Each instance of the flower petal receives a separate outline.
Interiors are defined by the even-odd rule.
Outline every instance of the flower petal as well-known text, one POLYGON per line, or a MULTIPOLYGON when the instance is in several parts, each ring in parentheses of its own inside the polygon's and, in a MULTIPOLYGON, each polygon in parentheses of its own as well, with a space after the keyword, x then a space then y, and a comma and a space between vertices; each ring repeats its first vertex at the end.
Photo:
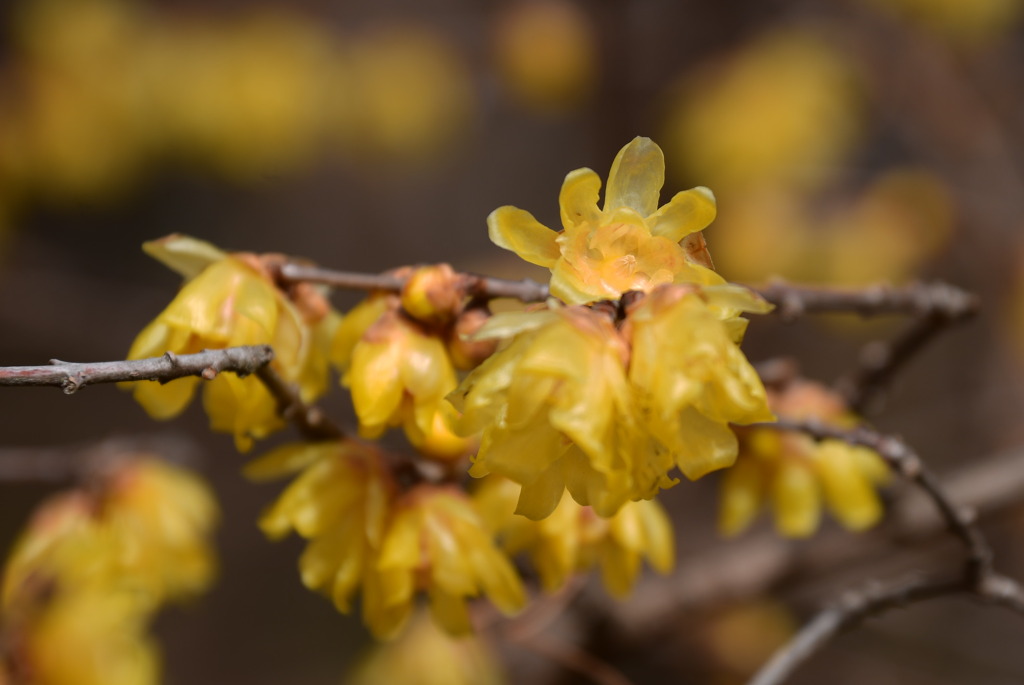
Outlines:
POLYGON ((651 216, 657 208, 661 189, 664 183, 665 162, 662 149, 649 138, 637 137, 620 150, 613 163, 609 175, 604 207, 606 213, 621 207, 631 208, 643 217, 651 216))
POLYGON ((598 206, 598 201, 601 184, 600 178, 593 170, 586 168, 581 168, 570 172, 564 180, 559 197, 560 212, 563 228, 567 231, 586 223, 598 221, 600 213, 598 206))
POLYGON ((664 237, 678 243, 687 236, 702 230, 713 221, 717 213, 715 197, 707 187, 698 186, 678 193, 666 204, 648 217, 648 225, 652 234, 664 237))
POLYGON ((557 233, 537 221, 530 213, 512 206, 504 206, 493 211, 487 218, 490 239, 495 245, 514 252, 528 262, 549 268, 553 267, 561 254, 556 241, 557 233))

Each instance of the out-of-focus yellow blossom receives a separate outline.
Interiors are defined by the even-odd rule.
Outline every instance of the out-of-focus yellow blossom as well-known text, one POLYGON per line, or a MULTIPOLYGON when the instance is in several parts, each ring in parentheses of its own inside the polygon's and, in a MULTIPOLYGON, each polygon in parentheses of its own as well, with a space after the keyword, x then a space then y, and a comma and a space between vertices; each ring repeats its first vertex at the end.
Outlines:
POLYGON ((155 126, 160 126, 177 154, 183 152, 241 180, 263 178, 266 173, 288 171, 307 163, 319 150, 329 115, 327 82, 337 59, 328 36, 318 26, 289 12, 263 10, 228 25, 184 24, 156 35, 141 53, 153 81, 160 84, 154 91, 155 126))
POLYGON ((409 614, 417 589, 427 593, 433 618, 452 635, 462 635, 473 631, 465 600, 485 594, 504 614, 513 614, 525 604, 525 593, 520 579, 510 561, 496 546, 480 515, 467 495, 457 488, 426 485, 419 485, 403 494, 395 506, 395 512, 386 532, 377 566, 381 580, 383 601, 385 608, 409 614))
POLYGON ((852 68, 841 54, 819 38, 803 32, 789 31, 767 34, 749 44, 724 65, 684 84, 672 106, 666 132, 670 157, 709 179, 724 198, 739 187, 766 180, 794 182, 802 186, 818 187, 831 176, 826 172, 853 146, 859 134, 862 105, 852 68))
POLYGON ((864 0, 869 4, 885 12, 905 16, 955 43, 976 47, 988 45, 1006 35, 1010 35, 1024 11, 1024 4, 1017 0, 972 0, 968 3, 961 0, 864 0))
POLYGON ((401 299, 394 295, 373 295, 347 314, 338 328, 331 352, 331 360, 342 373, 342 384, 351 389, 354 407, 360 423, 360 434, 368 438, 377 438, 390 426, 401 425, 411 443, 428 455, 444 458, 463 456, 472 443, 456 435, 451 427, 456 418, 453 408, 444 397, 457 386, 456 374, 444 340, 413 319, 400 308, 401 299))
POLYGON ((377 571, 376 563, 392 511, 397 488, 384 454, 373 446, 353 441, 291 444, 277 449, 246 466, 245 474, 253 480, 276 479, 295 472, 301 472, 260 519, 259 526, 272 539, 282 538, 293 530, 310 541, 298 562, 304 586, 330 596, 339 612, 351 613, 354 593, 362 587, 362 618, 374 634, 381 638, 392 636, 403 626, 408 614, 407 607, 392 607, 384 602, 383 585, 391 575, 377 571))
POLYGON ((407 631, 395 641, 376 645, 367 657, 346 680, 347 685, 378 685, 382 683, 400 683, 404 685, 501 685, 506 682, 498 660, 482 639, 468 636, 456 638, 443 632, 424 612, 418 612, 407 631))
POLYGON ((149 617, 139 610, 135 598, 128 592, 76 592, 58 594, 42 602, 22 624, 6 627, 16 632, 20 648, 13 657, 18 674, 29 674, 29 680, 13 679, 12 683, 30 682, 34 685, 156 685, 159 681, 159 655, 155 645, 145 632, 149 617))
POLYGON ((497 533, 502 544, 509 554, 527 553, 536 568, 545 592, 556 592, 572 576, 599 565, 605 586, 614 596, 623 597, 632 589, 643 558, 659 573, 667 573, 674 566, 674 540, 671 521, 657 500, 629 502, 610 518, 599 517, 592 508, 579 505, 566 493, 550 516, 536 522, 513 513, 521 489, 514 483, 501 477, 488 477, 474 494, 474 499, 489 527, 497 533))
POLYGON ((724 281, 713 271, 701 232, 716 217, 715 198, 708 188, 699 187, 678 193, 665 205, 658 207, 665 169, 663 152, 651 139, 638 137, 625 146, 617 155, 609 173, 603 208, 597 207, 601 180, 591 169, 577 169, 566 176, 559 198, 563 231, 556 232, 539 223, 529 212, 507 205, 489 214, 488 221, 490 239, 497 245, 514 252, 527 261, 552 269, 551 294, 572 305, 603 299, 615 299, 628 290, 648 291, 659 284, 688 282, 713 285, 724 281))
MULTIPOLYGON (((884 510, 875 488, 887 481, 889 470, 878 454, 871 450, 836 440, 815 441, 807 435, 763 429, 752 429, 741 434, 741 454, 736 464, 726 472, 721 482, 719 527, 724 535, 735 535, 746 529, 757 515, 765 502, 769 502, 774 512, 776 527, 781 534, 791 537, 808 537, 818 529, 823 504, 845 528, 858 531, 872 527, 881 517, 884 510)), ((782 391, 770 393, 771 406, 782 416, 793 419, 814 419, 838 426, 854 425, 855 419, 846 412, 841 400, 822 386, 808 382, 793 382, 782 391)))
POLYGON ((342 138, 346 148, 363 154, 370 159, 390 158, 399 161, 418 161, 444 150, 458 135, 463 134, 475 115, 475 105, 471 79, 465 64, 439 36, 420 28, 392 27, 360 37, 349 46, 345 82, 352 88, 347 97, 358 104, 354 111, 344 102, 342 138), (355 132, 349 129, 355 119, 355 132))
MULTIPOLYGON (((652 497, 658 490, 674 483, 666 475, 673 463, 672 457, 644 430, 627 376, 628 347, 606 315, 581 307, 510 316, 525 326, 530 326, 468 376, 450 398, 464 416, 459 428, 469 434, 483 431, 482 442, 470 473, 477 477, 495 472, 523 486, 516 512, 537 521, 551 514, 567 489, 578 503, 591 506, 602 516, 612 516, 627 500, 652 497)), ((510 314, 493 318, 495 327, 502 326, 510 314)))
POLYGON ((677 465, 688 478, 696 479, 711 471, 733 465, 737 454, 737 440, 728 423, 743 424, 773 420, 764 389, 759 377, 737 345, 748 323, 738 315, 745 312, 767 313, 772 305, 740 286, 723 285, 697 289, 692 286, 663 286, 656 289, 629 311, 627 322, 632 352, 628 378, 635 391, 646 428, 675 455, 677 465))
POLYGON ((594 90, 597 68, 597 49, 593 28, 583 10, 576 4, 563 0, 528 0, 509 5, 501 10, 495 20, 493 45, 495 61, 499 77, 511 97, 524 107, 543 113, 563 112, 580 104, 594 90))
POLYGON ((162 602, 195 595, 205 589, 213 579, 215 564, 209 538, 218 517, 217 504, 205 484, 189 472, 155 459, 134 459, 111 466, 93 492, 74 492, 58 496, 40 509, 10 555, 4 575, 3 602, 6 607, 16 600, 18 594, 37 577, 49 578, 67 590, 111 588, 130 592, 140 606, 154 607, 162 602))
MULTIPOLYGON (((326 352, 335 321, 321 295, 310 287, 287 295, 276 287, 267 267, 268 258, 245 253, 224 253, 202 241, 176 235, 144 244, 146 252, 186 277, 186 283, 171 304, 138 335, 128 354, 129 360, 158 356, 168 352, 183 354, 240 345, 272 344, 275 354, 272 364, 287 382, 297 383, 302 400, 310 402, 325 391, 328 378, 326 352)), ((258 378, 225 373, 206 383, 203 400, 212 430, 233 433, 237 449, 248 452, 255 438, 263 438, 284 425, 278 414, 276 402, 258 378)), ((155 419, 169 419, 180 413, 190 402, 201 379, 192 376, 163 384, 140 382, 121 384, 132 389, 136 400, 155 419)))
POLYGON ((768 600, 754 600, 721 608, 709 616, 699 632, 701 646, 721 667, 738 677, 723 679, 721 683, 744 682, 779 649, 789 642, 798 627, 797 620, 791 611, 781 603, 768 600))

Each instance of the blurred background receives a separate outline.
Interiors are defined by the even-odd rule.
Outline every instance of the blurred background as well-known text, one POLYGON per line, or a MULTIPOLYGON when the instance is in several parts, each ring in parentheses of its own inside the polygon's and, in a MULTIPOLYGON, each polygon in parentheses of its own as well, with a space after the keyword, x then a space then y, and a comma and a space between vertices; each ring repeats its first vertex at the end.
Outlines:
MULTIPOLYGON (((24 0, 0 3, 0 365, 123 359, 135 334, 172 299, 180 279, 141 253, 140 243, 173 232, 187 233, 229 249, 285 252, 340 269, 376 271, 408 263, 448 261, 460 269, 511 277, 537 275, 487 241, 486 215, 501 204, 522 206, 548 226, 558 226, 557 192, 567 171, 589 165, 604 178, 617 150, 636 135, 650 136, 666 150, 666 196, 697 184, 712 187, 720 216, 705 234, 719 271, 731 281, 754 283, 776 276, 804 282, 851 286, 942 278, 980 295, 983 314, 935 342, 911 364, 871 419, 881 429, 901 434, 949 478, 1019 482, 1024 461, 1024 126, 1022 0, 891 0, 682 2, 677 0, 580 0, 324 2, 24 0)), ((152 423, 127 393, 93 386, 70 398, 51 388, 0 391, 0 547, 7 549, 37 502, 64 485, 61 468, 24 469, 27 460, 56 465, 117 438, 182 454, 210 479, 222 503, 220 580, 200 602, 166 611, 158 623, 167 683, 338 683, 363 657, 370 643, 362 627, 301 586, 295 568, 300 542, 269 543, 254 522, 277 490, 244 482, 230 436, 209 434, 198 405, 170 425, 152 423)), ((562 630, 636 682, 740 683, 816 604, 853 579, 881 576, 937 554, 929 542, 885 539, 865 568, 838 567, 850 535, 827 527, 817 538, 797 543, 778 540, 764 526, 736 541, 721 541, 715 535, 715 476, 668 491, 662 498, 677 520, 680 574, 692 592, 676 612, 652 622, 588 608, 603 624, 579 620, 562 630), (707 560, 731 553, 729 564, 757 568, 751 555, 777 553, 812 562, 737 591, 699 590, 707 560)), ((824 650, 792 682, 1007 683, 1024 681, 1020 618, 946 599, 872 622, 824 650)), ((898 333, 901 321, 829 317, 787 325, 770 318, 752 323, 745 348, 752 361, 794 355, 807 375, 830 382, 850 371, 863 344, 898 333)), ((985 521, 1004 571, 1024 578, 1024 491, 1007 487, 985 521)), ((524 646, 503 645, 509 681, 587 682, 524 646)), ((643 583, 635 600, 642 609, 673 593, 678 578, 643 583)), ((325 403, 342 423, 352 424, 340 392, 325 403)))

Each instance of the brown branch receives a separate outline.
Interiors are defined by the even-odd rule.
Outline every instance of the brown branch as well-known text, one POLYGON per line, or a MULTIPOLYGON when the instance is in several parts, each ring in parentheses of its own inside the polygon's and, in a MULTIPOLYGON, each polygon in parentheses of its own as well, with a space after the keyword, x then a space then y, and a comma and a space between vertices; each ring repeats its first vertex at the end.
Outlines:
POLYGON ((304 437, 312 441, 338 440, 344 438, 344 432, 329 420, 318 407, 305 404, 294 387, 287 383, 271 366, 267 365, 255 371, 257 376, 277 401, 279 415, 295 424, 304 437))
MULTIPOLYGON (((300 282, 317 283, 337 288, 398 292, 404 286, 406 279, 387 274, 371 274, 333 270, 307 266, 289 262, 279 267, 279 276, 282 281, 291 283, 300 282)), ((519 281, 495 278, 466 273, 462 275, 467 295, 478 299, 513 298, 525 302, 542 302, 550 296, 548 286, 525 278, 519 281)))
POLYGON ((164 383, 181 377, 196 376, 209 380, 225 370, 243 376, 250 374, 267 365, 273 358, 273 350, 268 344, 227 348, 179 356, 169 352, 162 356, 138 360, 88 363, 72 363, 54 359, 46 366, 0 367, 0 386, 58 386, 67 394, 72 394, 84 386, 93 384, 148 380, 164 383))
POLYGON ((857 289, 837 288, 791 284, 781 281, 774 281, 766 285, 751 288, 777 307, 777 313, 787 320, 792 320, 804 315, 814 313, 855 313, 864 317, 896 314, 924 316, 935 315, 952 322, 975 314, 979 306, 975 296, 954 286, 940 282, 928 284, 917 283, 897 288, 880 285, 857 289))
POLYGON ((963 572, 953 578, 931 579, 917 577, 887 585, 872 584, 857 591, 849 591, 837 602, 822 611, 788 643, 776 653, 751 681, 749 685, 778 685, 843 629, 855 626, 867 618, 896 607, 956 593, 966 593, 994 605, 1003 606, 1024 615, 1024 589, 1015 581, 996 572, 993 566, 992 550, 976 524, 974 513, 956 505, 937 478, 904 442, 863 427, 845 430, 823 425, 817 422, 802 422, 783 419, 773 424, 757 424, 764 427, 802 432, 816 439, 836 439, 875 450, 892 468, 912 482, 932 501, 951 532, 960 539, 967 551, 967 562, 963 572))

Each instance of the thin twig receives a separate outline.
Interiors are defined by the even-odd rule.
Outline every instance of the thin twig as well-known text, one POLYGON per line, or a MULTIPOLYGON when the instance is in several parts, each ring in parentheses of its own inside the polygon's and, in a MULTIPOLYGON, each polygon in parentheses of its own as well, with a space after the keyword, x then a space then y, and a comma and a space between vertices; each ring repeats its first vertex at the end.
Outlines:
POLYGON ((303 402, 296 389, 287 383, 271 366, 267 365, 257 370, 256 375, 278 402, 278 414, 287 420, 293 422, 305 438, 313 441, 338 440, 344 437, 344 432, 329 420, 325 414, 317 407, 308 405, 303 402))
POLYGON ((248 375, 267 365, 273 358, 273 351, 269 344, 226 348, 179 356, 169 352, 162 356, 138 360, 88 363, 72 363, 54 359, 46 366, 0 367, 0 386, 58 386, 67 394, 72 394, 84 386, 93 384, 148 380, 164 383, 181 377, 196 376, 209 380, 224 371, 230 371, 242 376, 248 375))
MULTIPOLYGON (((279 275, 284 282, 302 282, 317 283, 338 288, 395 292, 400 291, 405 283, 406 279, 389 274, 371 274, 333 270, 291 263, 280 266, 279 275)), ((549 297, 548 286, 528 279, 518 281, 468 274, 462 274, 466 294, 478 299, 513 298, 525 302, 542 302, 549 297)))
POLYGON ((880 285, 857 289, 837 288, 791 284, 781 281, 774 281, 766 285, 751 288, 777 307, 777 313, 789 321, 809 313, 855 313, 865 317, 894 314, 935 315, 953 321, 968 317, 978 310, 978 302, 975 296, 954 286, 943 283, 917 283, 897 288, 880 285))

